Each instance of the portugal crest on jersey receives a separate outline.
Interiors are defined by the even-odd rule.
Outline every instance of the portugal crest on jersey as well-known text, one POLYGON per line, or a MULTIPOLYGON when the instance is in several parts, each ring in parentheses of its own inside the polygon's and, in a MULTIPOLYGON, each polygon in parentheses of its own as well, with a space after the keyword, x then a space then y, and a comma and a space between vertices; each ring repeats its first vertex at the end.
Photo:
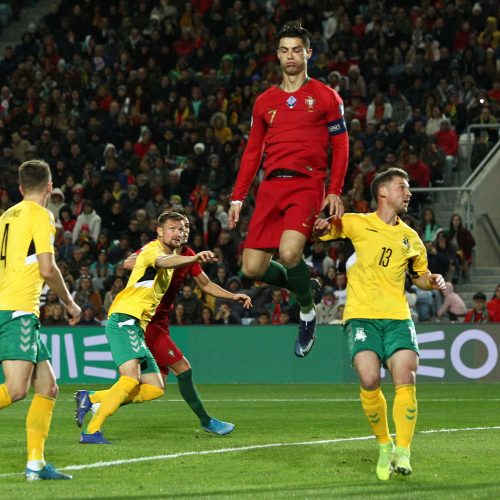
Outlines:
POLYGON ((308 111, 314 111, 315 103, 316 105, 316 100, 311 96, 307 96, 305 99, 305 103, 308 111))

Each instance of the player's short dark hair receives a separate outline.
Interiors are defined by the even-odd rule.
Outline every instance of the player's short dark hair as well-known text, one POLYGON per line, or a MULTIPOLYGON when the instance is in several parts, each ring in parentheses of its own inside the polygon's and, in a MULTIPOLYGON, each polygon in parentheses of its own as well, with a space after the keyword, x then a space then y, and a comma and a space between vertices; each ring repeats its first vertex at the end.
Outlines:
POLYGON ((166 211, 162 213, 161 213, 159 217, 158 218, 158 226, 162 226, 168 220, 176 220, 176 221, 180 220, 184 221, 187 217, 185 215, 177 212, 171 211, 166 211))
POLYGON ((42 160, 34 159, 24 162, 19 168, 18 178, 20 186, 21 186, 25 192, 35 192, 43 190, 47 185, 50 182, 51 176, 50 168, 48 164, 42 160))
POLYGON ((278 32, 277 37, 277 50, 279 47, 279 43, 282 38, 299 38, 303 41, 304 47, 308 50, 310 47, 310 39, 311 35, 308 30, 302 27, 299 21, 290 22, 282 26, 278 32))
POLYGON ((378 198, 378 193, 381 186, 390 182, 396 177, 406 179, 408 182, 409 178, 406 171, 402 169, 393 167, 383 172, 377 174, 374 178, 372 182, 370 187, 372 196, 376 202, 378 198))

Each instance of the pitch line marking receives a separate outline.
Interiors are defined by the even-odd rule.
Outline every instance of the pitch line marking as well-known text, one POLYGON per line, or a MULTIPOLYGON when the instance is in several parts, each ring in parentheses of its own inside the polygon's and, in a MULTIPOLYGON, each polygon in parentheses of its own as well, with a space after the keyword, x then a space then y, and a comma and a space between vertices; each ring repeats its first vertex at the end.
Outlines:
MULTIPOLYGON (((71 471, 113 466, 157 460, 169 460, 182 457, 212 455, 226 453, 230 453, 284 447, 307 446, 329 444, 344 442, 364 441, 375 439, 374 435, 357 437, 340 438, 325 440, 306 441, 287 443, 272 443, 210 450, 192 451, 144 457, 117 460, 79 465, 71 465, 58 469, 62 471, 71 471)), ((433 429, 416 432, 417 434, 448 433, 488 430, 500 430, 500 426, 485 427, 454 428, 446 429, 433 429)), ((23 473, 6 473, 0 475, 0 479, 10 477, 15 477, 23 473)))

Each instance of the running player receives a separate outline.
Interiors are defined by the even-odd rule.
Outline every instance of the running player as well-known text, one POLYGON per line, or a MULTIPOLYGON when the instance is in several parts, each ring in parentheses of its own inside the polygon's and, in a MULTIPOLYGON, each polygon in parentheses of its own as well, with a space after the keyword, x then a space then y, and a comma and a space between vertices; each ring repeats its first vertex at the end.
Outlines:
POLYGON ((343 112, 342 100, 335 90, 307 76, 307 62, 312 54, 308 32, 299 25, 287 24, 278 33, 277 55, 283 74, 282 83, 266 91, 257 98, 252 113, 252 127, 232 194, 229 212, 229 226, 232 230, 238 224, 242 204, 262 162, 265 178, 260 184, 242 258, 243 275, 295 292, 300 308, 300 325, 294 351, 297 357, 307 356, 315 342, 316 315, 313 300, 309 270, 302 257, 304 246, 311 234, 314 222, 320 210, 327 208, 332 215, 339 218, 343 212, 343 205, 340 197, 348 162, 349 143, 343 112), (327 174, 327 161, 329 146, 332 152, 331 173, 325 199, 325 181, 327 174), (272 259, 277 248, 281 264, 272 259))
MULTIPOLYGON (((247 309, 251 307, 251 298, 245 294, 234 294, 213 283, 203 271, 199 263, 195 263, 175 269, 171 282, 145 332, 146 343, 156 361, 165 382, 170 369, 178 378, 179 390, 183 398, 197 416, 203 429, 219 435, 229 434, 234 428, 233 424, 215 419, 209 416, 200 398, 193 381, 191 365, 170 336, 169 321, 169 313, 173 307, 174 300, 186 277, 190 274, 204 293, 215 297, 239 302, 247 309)), ((100 403, 106 391, 86 391, 82 390, 75 393, 76 407, 75 418, 78 426, 82 426, 84 417, 94 405, 100 403)), ((175 252, 185 256, 192 256, 196 254, 186 245, 189 234, 189 220, 185 217, 185 225, 186 231, 183 235, 182 247, 175 252)), ((140 250, 126 259, 124 267, 132 270, 140 250)))
POLYGON ((125 289, 117 295, 108 312, 109 317, 106 327, 106 334, 120 378, 105 394, 98 409, 80 439, 81 444, 109 444, 101 431, 103 424, 124 402, 146 402, 161 397, 164 392, 164 385, 158 366, 145 342, 144 331, 169 285, 173 274, 174 268, 199 262, 215 262, 216 258, 211 251, 203 251, 191 256, 181 256, 174 253, 182 244, 185 231, 185 217, 175 212, 164 212, 158 219, 158 239, 145 245, 138 256, 131 275, 125 289))
POLYGON ((426 248, 416 232, 404 223, 398 215, 406 213, 411 196, 407 172, 397 168, 392 168, 375 176, 371 186, 372 194, 377 203, 377 211, 369 214, 347 214, 332 224, 322 219, 315 221, 315 230, 320 234, 326 233, 321 239, 351 238, 356 253, 347 262, 348 271, 347 300, 343 316, 344 330, 348 339, 351 357, 361 383, 360 399, 366 416, 380 446, 376 473, 379 480, 388 480, 393 471, 405 475, 412 473, 410 462, 410 446, 414 433, 417 420, 416 375, 418 364, 418 349, 416 333, 405 294, 405 277, 408 270, 415 285, 424 290, 444 289, 444 278, 438 274, 431 274, 428 269, 426 248), (380 369, 382 364, 390 370, 395 388, 393 412, 396 434, 396 448, 389 433, 386 401, 380 387, 380 369))
POLYGON ((0 385, 0 410, 25 398, 31 384, 35 392, 26 417, 27 449, 28 454, 25 474, 27 481, 42 480, 64 480, 73 478, 60 472, 44 459, 45 442, 49 432, 54 405, 58 390, 55 376, 50 363, 51 355, 39 336, 39 306, 42 287, 44 282, 54 291, 65 304, 71 317, 70 324, 78 323, 81 312, 80 307, 74 302, 65 284, 54 258, 54 239, 56 231, 53 215, 46 207, 53 189, 49 165, 39 160, 29 160, 19 167, 19 182, 23 200, 3 213, 0 219, 0 359, 6 381, 0 385))

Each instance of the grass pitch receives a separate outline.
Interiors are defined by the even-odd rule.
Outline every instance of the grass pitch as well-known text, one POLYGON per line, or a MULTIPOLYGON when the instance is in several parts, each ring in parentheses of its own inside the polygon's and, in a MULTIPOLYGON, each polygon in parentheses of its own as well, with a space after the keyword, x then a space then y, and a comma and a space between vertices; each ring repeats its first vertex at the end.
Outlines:
MULTIPOLYGON (((46 450, 46 459, 74 476, 73 481, 43 481, 27 484, 22 473, 25 465, 25 436, 24 423, 29 401, 20 402, 0 412, 0 498, 12 499, 103 498, 403 498, 433 499, 450 498, 500 498, 500 384, 422 384, 418 385, 419 419, 412 451, 413 474, 406 478, 395 476, 387 483, 376 480, 375 470, 378 448, 362 413, 356 385, 205 385, 198 388, 212 416, 236 423, 236 430, 229 436, 217 437, 201 430, 194 415, 180 397, 175 385, 169 386, 165 397, 158 401, 121 408, 106 424, 105 436, 114 443, 110 446, 80 445, 78 441, 80 431, 73 422, 75 386, 61 386, 46 450)), ((392 386, 385 384, 384 389, 389 407, 392 408, 392 386)))

